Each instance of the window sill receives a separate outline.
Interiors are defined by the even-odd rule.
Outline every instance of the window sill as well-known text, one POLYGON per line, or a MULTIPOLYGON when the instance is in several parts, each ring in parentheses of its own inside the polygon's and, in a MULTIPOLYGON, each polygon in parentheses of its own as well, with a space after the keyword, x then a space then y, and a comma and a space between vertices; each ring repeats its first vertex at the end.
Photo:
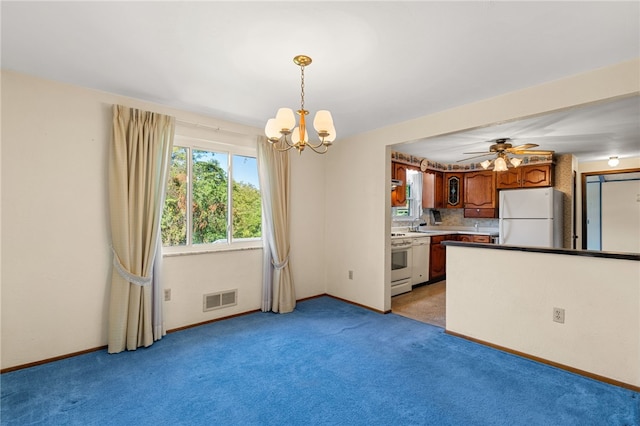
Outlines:
POLYGON ((162 254, 163 258, 168 257, 172 257, 196 255, 218 253, 225 253, 237 251, 262 250, 263 246, 262 241, 257 242, 245 243, 237 243, 233 245, 225 245, 220 247, 210 246, 203 248, 186 247, 182 248, 163 248, 163 252, 162 254))

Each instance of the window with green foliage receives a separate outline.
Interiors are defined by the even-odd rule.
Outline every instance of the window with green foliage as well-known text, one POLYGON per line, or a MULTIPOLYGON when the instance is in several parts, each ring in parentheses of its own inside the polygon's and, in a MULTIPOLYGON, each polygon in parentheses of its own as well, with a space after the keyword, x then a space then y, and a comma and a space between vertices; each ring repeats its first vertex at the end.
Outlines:
POLYGON ((173 149, 162 221, 162 240, 165 247, 206 247, 214 245, 230 245, 234 243, 259 240, 261 236, 261 198, 258 179, 257 162, 255 156, 190 146, 175 145, 173 149))

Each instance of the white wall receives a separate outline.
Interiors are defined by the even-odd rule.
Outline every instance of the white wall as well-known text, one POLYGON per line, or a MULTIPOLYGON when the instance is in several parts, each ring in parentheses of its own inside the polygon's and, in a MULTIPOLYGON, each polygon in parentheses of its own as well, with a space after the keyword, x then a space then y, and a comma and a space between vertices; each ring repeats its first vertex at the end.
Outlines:
POLYGON ((446 314, 447 330, 635 386, 640 386, 640 262, 636 261, 463 247, 447 246, 447 291, 446 314), (565 308, 565 324, 556 323, 552 320, 553 308, 565 308))
POLYGON ((618 181, 606 182, 602 184, 602 250, 607 251, 612 251, 636 253, 640 253, 640 179, 631 181, 618 181))
POLYGON ((613 168, 608 165, 608 159, 597 161, 579 163, 578 167, 578 171, 576 179, 576 201, 578 206, 576 215, 577 233, 578 238, 575 247, 582 248, 582 213, 581 209, 582 203, 582 184, 583 174, 587 173, 602 172, 607 172, 619 170, 638 169, 640 168, 640 157, 634 157, 632 158, 621 158, 619 164, 613 168))
MULTIPOLYGON (((433 114, 338 141, 334 153, 327 160, 327 218, 330 225, 327 230, 327 291, 331 294, 380 310, 389 310, 391 306, 388 286, 390 254, 389 227, 390 203, 390 155, 387 146, 424 138, 527 117, 621 96, 640 93, 640 59, 631 61, 559 80, 433 114), (347 280, 347 270, 354 268, 354 280, 347 280), (345 190, 345 182, 352 186, 355 190, 345 190)), ((403 151, 399 145, 396 150, 403 151)))
MULTIPOLYGON (((226 129, 250 135, 261 134, 261 130, 115 95, 42 80, 11 72, 2 71, 2 286, 1 325, 2 329, 1 366, 5 368, 106 345, 107 307, 110 277, 109 224, 107 202, 107 155, 111 134, 111 105, 117 103, 174 115, 178 120, 226 129)), ((259 308, 262 267, 262 249, 217 253, 164 257, 164 287, 172 289, 172 300, 166 303, 166 327, 170 329, 259 308), (238 306, 202 313, 202 294, 238 287, 238 306)), ((292 178, 291 263, 298 299, 324 293, 324 157, 306 152, 302 158, 292 153, 292 178)))

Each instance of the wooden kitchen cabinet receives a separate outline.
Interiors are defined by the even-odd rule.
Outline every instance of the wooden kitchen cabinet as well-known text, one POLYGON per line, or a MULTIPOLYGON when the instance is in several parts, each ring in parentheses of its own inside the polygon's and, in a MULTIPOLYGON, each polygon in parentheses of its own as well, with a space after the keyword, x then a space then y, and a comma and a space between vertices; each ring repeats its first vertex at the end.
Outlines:
POLYGON ((429 281, 438 281, 445 278, 446 274, 446 247, 440 243, 443 241, 453 240, 457 239, 457 235, 440 235, 431 237, 430 258, 430 264, 429 281))
POLYGON ((468 242, 483 243, 491 243, 491 237, 488 235, 479 235, 465 234, 462 234, 458 235, 458 241, 468 242))
POLYGON ((407 200, 406 197, 406 172, 407 166, 401 163, 392 162, 392 179, 396 179, 401 181, 402 185, 396 187, 391 193, 391 205, 394 207, 402 206, 406 205, 407 200))
POLYGON ((544 187, 550 187, 552 184, 552 164, 543 164, 541 165, 533 165, 523 166, 516 168, 511 168, 506 171, 496 173, 496 185, 497 189, 527 188, 544 187))
POLYGON ((462 173, 456 173, 444 172, 444 208, 463 208, 463 197, 464 177, 462 173))
POLYGON ((488 235, 474 235, 473 238, 473 242, 480 243, 491 243, 491 237, 488 235))
POLYGON ((464 173, 464 187, 463 191, 464 209, 464 217, 469 218, 492 218, 496 217, 497 205, 497 194, 495 172, 491 171, 480 171, 476 172, 464 173))
POLYGON ((422 171, 423 182, 422 191, 422 208, 442 208, 445 206, 444 201, 444 187, 443 172, 431 170, 422 171))

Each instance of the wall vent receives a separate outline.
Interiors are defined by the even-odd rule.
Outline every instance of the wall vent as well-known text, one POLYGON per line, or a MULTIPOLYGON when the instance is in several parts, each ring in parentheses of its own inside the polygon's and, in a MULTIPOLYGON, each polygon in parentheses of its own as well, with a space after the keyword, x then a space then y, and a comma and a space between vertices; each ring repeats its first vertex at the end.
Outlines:
POLYGON ((227 307, 237 305, 237 289, 232 290, 228 291, 207 294, 203 295, 203 310, 204 312, 227 307))

